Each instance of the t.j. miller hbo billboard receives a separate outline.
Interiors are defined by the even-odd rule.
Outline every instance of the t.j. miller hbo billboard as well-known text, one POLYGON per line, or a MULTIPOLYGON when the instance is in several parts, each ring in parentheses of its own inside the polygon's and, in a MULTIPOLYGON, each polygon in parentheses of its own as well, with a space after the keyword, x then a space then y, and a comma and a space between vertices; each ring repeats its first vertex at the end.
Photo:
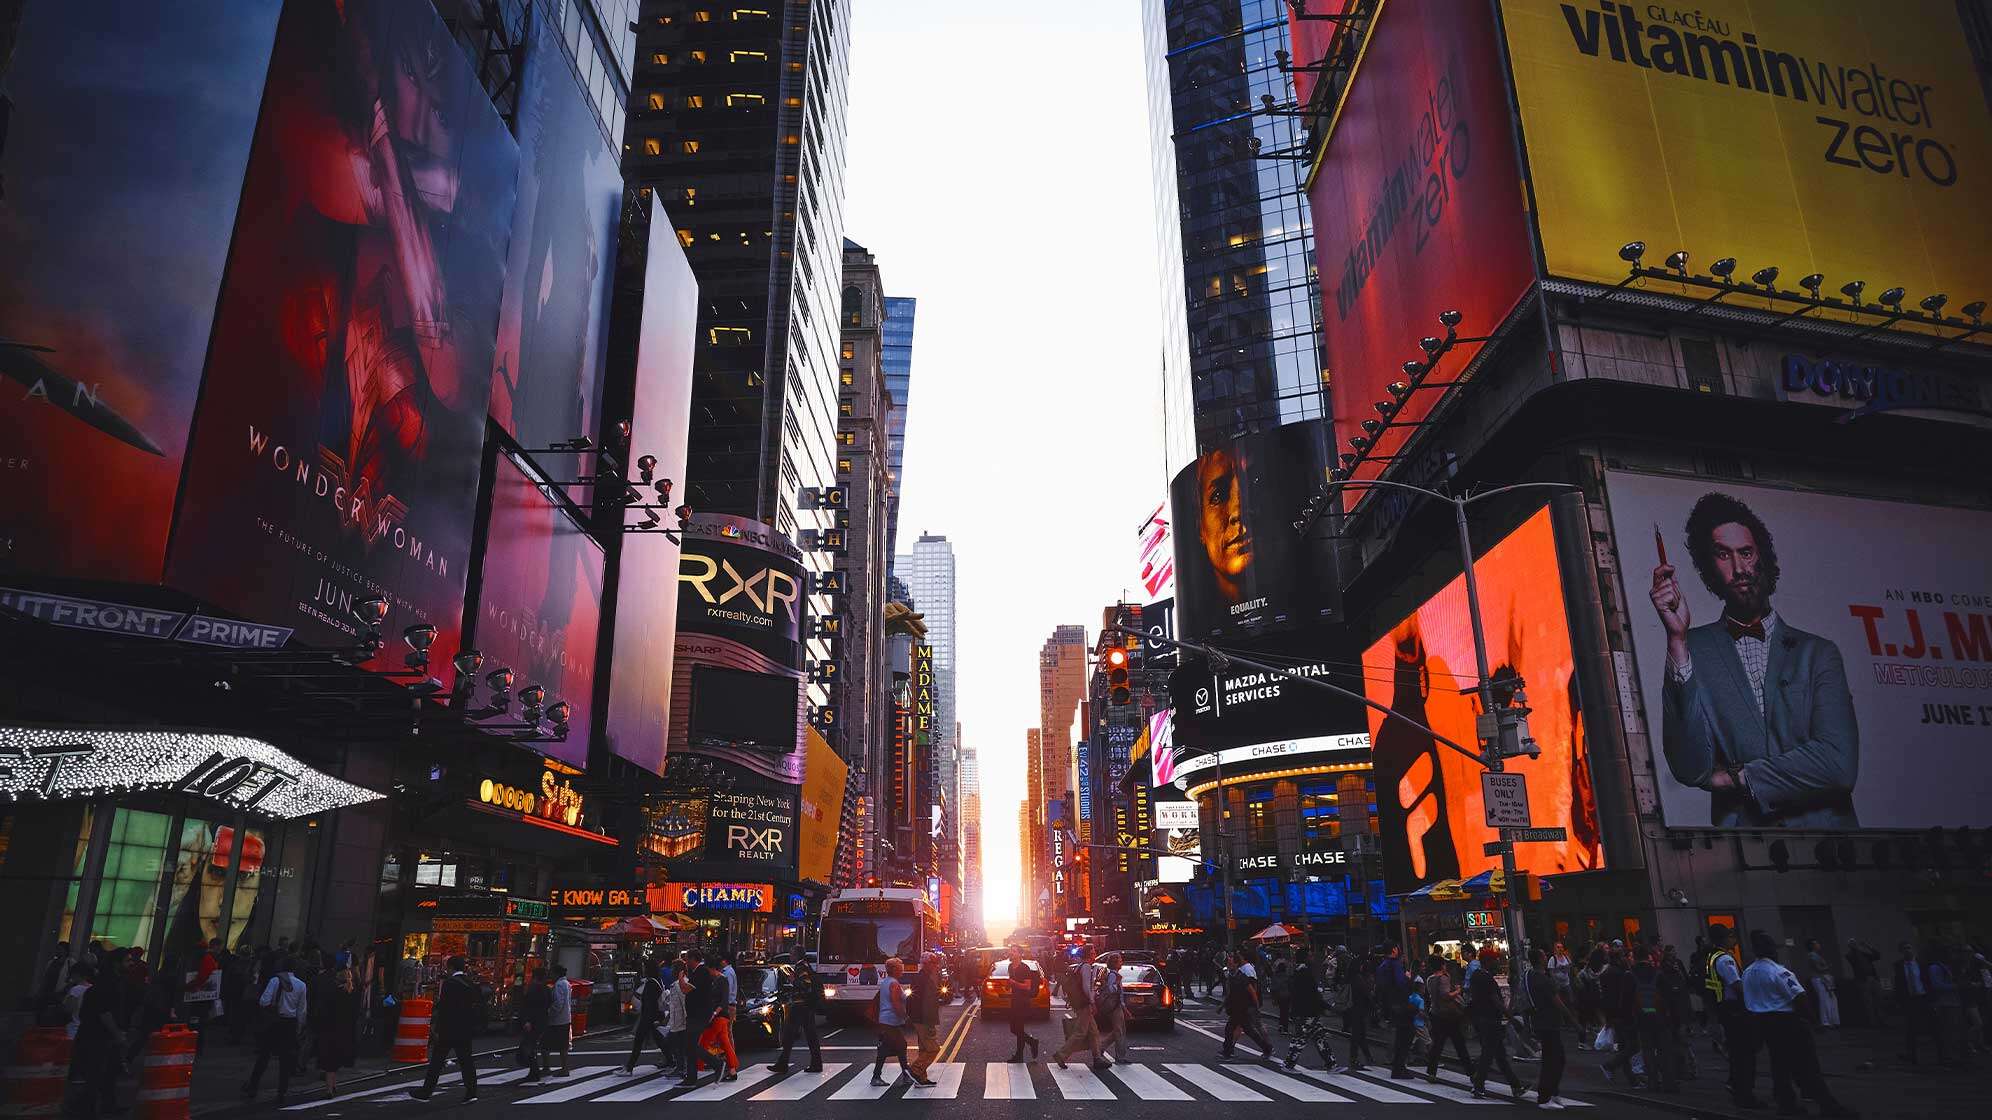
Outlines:
POLYGON ((1503 0, 1501 7, 1549 274, 1614 284, 1626 274, 1616 252, 1623 242, 1645 241, 1650 265, 1674 250, 1688 250, 1692 271, 1724 256, 1738 259, 1737 279, 1776 265, 1788 291, 1807 273, 1823 273, 1828 294, 1853 280, 1866 281, 1865 300, 1894 285, 1908 288, 1911 306, 1926 294, 1949 293, 1953 306, 1992 295, 1992 207, 1992 119, 1953 0, 1891 0, 1887 3, 1818 3, 1811 0, 1715 0, 1694 4, 1600 4, 1586 0, 1503 0))
POLYGON ((1606 483, 1632 621, 1632 637, 1665 818, 1670 826, 1833 829, 1992 825, 1992 805, 1984 796, 1992 771, 1985 744, 1992 731, 1992 585, 1984 558, 1992 548, 1992 513, 1693 479, 1611 471, 1606 483))

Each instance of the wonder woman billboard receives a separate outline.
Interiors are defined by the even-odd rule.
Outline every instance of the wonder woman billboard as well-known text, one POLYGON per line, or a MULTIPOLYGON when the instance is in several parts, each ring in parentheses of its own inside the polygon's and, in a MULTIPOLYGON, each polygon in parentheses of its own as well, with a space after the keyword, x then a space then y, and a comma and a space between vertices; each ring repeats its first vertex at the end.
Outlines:
POLYGON ((358 632, 351 605, 374 595, 388 599, 387 634, 418 621, 438 625, 437 663, 456 653, 517 167, 517 148, 459 48, 430 5, 371 0, 292 0, 281 18, 262 118, 257 128, 198 407, 168 564, 169 583, 246 616, 296 628, 304 642, 345 644, 358 632))
POLYGON ((154 583, 162 573, 175 494, 277 23, 277 9, 261 0, 186 0, 178 2, 46 2, 0 5, 0 26, 19 13, 11 54, 0 42, 0 87, 13 104, 0 126, 0 568, 85 579, 154 583))

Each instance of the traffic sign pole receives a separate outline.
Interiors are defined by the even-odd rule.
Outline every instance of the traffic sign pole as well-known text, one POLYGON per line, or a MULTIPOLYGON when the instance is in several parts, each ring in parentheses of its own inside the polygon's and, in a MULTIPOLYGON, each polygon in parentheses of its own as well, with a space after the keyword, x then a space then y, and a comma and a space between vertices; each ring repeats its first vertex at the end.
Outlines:
MULTIPOLYGON (((1478 693, 1481 704, 1481 720, 1492 725, 1480 744, 1484 766, 1491 775, 1503 772, 1502 714, 1496 707, 1466 510, 1467 500, 1455 497, 1450 499, 1453 504, 1478 675, 1478 693)), ((1522 917, 1522 900, 1513 893, 1517 870, 1512 844, 1503 844, 1500 852, 1504 882, 1509 894, 1509 905, 1504 908, 1506 937, 1508 942, 1510 991, 1521 991, 1522 917)))

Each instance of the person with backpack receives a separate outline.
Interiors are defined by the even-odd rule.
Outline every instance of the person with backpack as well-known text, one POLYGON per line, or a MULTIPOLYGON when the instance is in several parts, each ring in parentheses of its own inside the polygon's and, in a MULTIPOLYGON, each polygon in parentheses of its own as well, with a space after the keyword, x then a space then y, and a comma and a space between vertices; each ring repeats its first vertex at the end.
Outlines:
POLYGON ((1335 1064, 1329 1031, 1325 1019, 1327 1007, 1312 969, 1304 957, 1291 970, 1286 1004, 1299 1028, 1291 1033, 1284 1067, 1290 1070, 1297 1068, 1299 1058, 1307 1044, 1313 1044, 1321 1056, 1324 1070, 1332 1070, 1335 1064))
POLYGON ((908 1071, 915 1085, 929 1088, 935 1084, 927 1076, 927 1070, 940 1055, 939 1025, 941 1000, 940 991, 942 978, 940 953, 928 952, 922 955, 919 966, 909 986, 907 1017, 915 1035, 915 1055, 907 1064, 908 1071))
POLYGON ((1068 970, 1062 983, 1061 992, 1070 1010, 1067 1038, 1054 1054, 1054 1062, 1061 1068, 1066 1068, 1066 1059, 1083 1046, 1090 1051, 1092 1068, 1104 1070, 1111 1064, 1103 1055, 1096 1013, 1096 994, 1100 985, 1099 969, 1095 961, 1093 948, 1089 945, 1083 949, 1081 959, 1068 970))
POLYGON ((1130 1061, 1127 1044, 1127 1018, 1121 971, 1123 959, 1119 952, 1110 952, 1103 957, 1099 989, 1096 995, 1095 1019, 1101 1033, 1102 1052, 1110 1051, 1113 1059, 1124 1063, 1130 1061))
POLYGON ((476 1070, 472 1044, 485 1019, 485 1000, 483 990, 476 978, 469 973, 467 960, 461 955, 448 957, 445 966, 447 975, 440 985, 433 1009, 428 1063, 423 1086, 409 1093, 414 1099, 426 1101, 432 1097, 450 1056, 456 1056, 465 1089, 463 1101, 467 1103, 477 1098, 476 1070))
POLYGON ((1459 1057, 1462 1070, 1471 1073, 1474 1066, 1468 1051, 1465 1034, 1467 1018, 1463 994, 1453 983, 1442 957, 1435 956, 1430 959, 1430 972, 1423 983, 1431 1040, 1427 1058, 1427 1080, 1433 1084, 1439 1081, 1437 1074, 1445 1045, 1451 1041, 1459 1057))
POLYGON ((662 1001, 661 1024, 664 1028, 666 1049, 666 1075, 683 1074, 687 1039, 687 1014, 686 997, 680 981, 689 964, 682 955, 674 959, 668 959, 658 968, 658 978, 662 987, 662 1001))
POLYGON ((778 983, 778 999, 785 1012, 781 1036, 781 1055, 772 1068, 777 1075, 789 1072, 792 1049, 799 1034, 806 1040, 811 1060, 804 1072, 817 1073, 822 1072, 822 1047, 816 1017, 824 1009, 826 1000, 822 981, 814 967, 805 960, 795 963, 791 969, 781 973, 778 983))
POLYGON ((659 963, 646 957, 640 964, 641 977, 635 997, 638 1020, 632 1032, 630 1051, 619 1072, 632 1076, 646 1040, 652 1043, 658 1051, 656 1066, 660 1071, 666 1067, 670 1051, 665 1029, 666 1002, 664 996, 664 984, 659 972, 659 963))
POLYGON ((256 1060, 241 1093, 246 1101, 254 1098, 261 1078, 273 1055, 277 1060, 277 1099, 280 1105, 287 1102, 290 1082, 296 1071, 300 1039, 308 1003, 305 984, 295 976, 296 960, 286 958, 268 982, 258 1001, 265 1017, 258 1033, 256 1060))
POLYGON ((1035 967, 1025 960, 1021 946, 1010 945, 1006 978, 1010 986, 1007 1003, 1007 1011, 1010 1032, 1015 1040, 1015 1049, 1008 1062, 1023 1062, 1025 1046, 1029 1047, 1033 1061, 1038 1057, 1040 1041, 1028 1032, 1026 1025, 1043 978, 1035 967))
POLYGON ((1222 1058, 1232 1058, 1238 1037, 1241 1033, 1258 1045, 1262 1052, 1261 1061, 1273 1066, 1272 1047, 1263 1030, 1260 1012, 1262 997, 1258 979, 1252 966, 1240 952, 1231 955, 1231 968, 1224 980, 1224 996, 1227 1018, 1220 1054, 1222 1058))
POLYGON ((1394 1031, 1391 1079, 1408 1080, 1413 1077, 1407 1066, 1416 1032, 1416 1024, 1409 1008, 1412 980, 1406 969, 1400 945, 1393 943, 1387 947, 1385 956, 1375 969, 1375 988, 1377 1000, 1390 1017, 1394 1031))
POLYGON ((1632 1021, 1648 1082, 1657 1092, 1678 1092, 1671 1035, 1672 1007, 1658 961, 1650 949, 1638 950, 1635 962, 1629 971, 1629 982, 1633 997, 1632 1021))
POLYGON ((1468 981, 1467 1015, 1473 1026, 1481 1051, 1472 1076, 1473 1097, 1483 1098, 1489 1072, 1497 1066, 1509 1081, 1514 1099, 1519 1101, 1530 1088, 1515 1074, 1506 1049, 1507 1006, 1495 976, 1498 951, 1492 944, 1481 948, 1477 967, 1468 981))

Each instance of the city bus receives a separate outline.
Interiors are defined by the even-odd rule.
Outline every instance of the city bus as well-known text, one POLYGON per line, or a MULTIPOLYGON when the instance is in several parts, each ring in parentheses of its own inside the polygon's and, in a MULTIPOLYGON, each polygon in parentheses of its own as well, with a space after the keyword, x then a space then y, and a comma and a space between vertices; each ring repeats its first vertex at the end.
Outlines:
POLYGON ((941 949, 942 931, 939 913, 923 889, 912 888, 850 888, 834 891, 824 904, 820 923, 815 967, 823 982, 831 1016, 874 1016, 879 982, 885 960, 896 957, 905 964, 908 978, 918 967, 922 952, 941 949))

